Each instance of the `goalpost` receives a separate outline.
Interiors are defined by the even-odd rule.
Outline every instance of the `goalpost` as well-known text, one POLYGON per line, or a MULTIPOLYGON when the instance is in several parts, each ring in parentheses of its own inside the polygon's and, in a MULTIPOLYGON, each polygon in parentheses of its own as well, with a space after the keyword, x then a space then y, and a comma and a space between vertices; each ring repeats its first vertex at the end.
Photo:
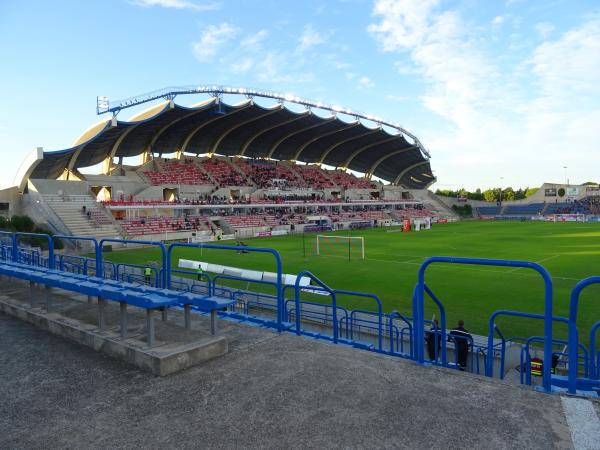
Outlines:
POLYGON ((365 259, 364 237, 358 236, 318 235, 316 237, 316 255, 331 254, 347 255, 349 260, 354 255, 358 254, 361 259, 365 259))
POLYGON ((555 222, 585 222, 585 214, 553 214, 552 217, 552 221, 555 222))

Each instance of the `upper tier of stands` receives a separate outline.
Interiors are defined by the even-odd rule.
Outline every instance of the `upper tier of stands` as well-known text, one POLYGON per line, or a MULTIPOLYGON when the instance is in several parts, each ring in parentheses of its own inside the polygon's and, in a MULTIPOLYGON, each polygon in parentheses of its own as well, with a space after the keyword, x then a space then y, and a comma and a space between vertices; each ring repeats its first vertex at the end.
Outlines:
POLYGON ((156 161, 161 171, 145 171, 144 173, 147 177, 152 185, 174 184, 197 185, 211 185, 212 183, 208 177, 194 165, 190 159, 182 162, 170 160, 164 162, 156 161))
POLYGON ((188 159, 180 160, 163 160, 159 158, 155 160, 158 170, 146 170, 142 172, 152 185, 175 184, 198 185, 207 185, 216 184, 220 187, 233 186, 246 186, 254 184, 261 189, 269 189, 281 187, 323 189, 328 188, 353 189, 369 189, 376 188, 375 184, 365 178, 359 178, 349 173, 339 170, 327 171, 316 165, 295 165, 291 167, 284 163, 271 161, 238 160, 229 161, 219 158, 209 158, 202 160, 188 159))
POLYGON ((237 161, 237 164, 248 177, 261 189, 266 189, 279 187, 282 185, 289 187, 304 188, 308 186, 306 182, 298 178, 286 165, 265 161, 257 162, 237 161), (282 180, 280 183, 273 180, 282 180))
POLYGON ((211 159, 206 159, 200 162, 200 166, 221 186, 241 186, 249 184, 244 176, 235 169, 231 164, 224 160, 216 158, 209 158, 211 159))
POLYGON ((329 179, 324 171, 320 167, 313 165, 298 165, 294 167, 294 168, 299 175, 303 178, 307 185, 315 189, 332 188, 336 185, 329 179))
POLYGON ((370 181, 364 178, 358 178, 352 174, 338 170, 329 172, 329 175, 338 186, 345 189, 353 188, 357 188, 367 189, 374 188, 375 185, 370 181))

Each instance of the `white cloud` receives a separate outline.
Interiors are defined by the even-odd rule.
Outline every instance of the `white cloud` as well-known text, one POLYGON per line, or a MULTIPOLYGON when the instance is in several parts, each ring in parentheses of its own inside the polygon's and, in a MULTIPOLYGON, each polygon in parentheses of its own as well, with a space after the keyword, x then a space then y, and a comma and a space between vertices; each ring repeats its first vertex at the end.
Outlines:
POLYGON ((193 1, 181 0, 130 0, 130 3, 137 6, 148 7, 158 6, 161 7, 179 9, 189 9, 199 11, 207 11, 219 9, 221 5, 217 2, 203 2, 201 3, 193 1))
POLYGON ((386 95, 385 99, 395 102, 404 102, 410 100, 410 97, 408 96, 394 95, 389 94, 391 95, 386 95))
POLYGON ((247 49, 257 50, 261 48, 262 42, 267 38, 269 33, 266 29, 262 29, 255 33, 247 36, 240 41, 240 46, 244 47, 247 49))
POLYGON ((231 64, 231 70, 235 73, 246 73, 251 70, 254 66, 254 61, 252 58, 246 57, 231 64))
POLYGON ((325 39, 323 35, 313 28, 312 24, 307 24, 304 28, 302 33, 298 39, 298 43, 297 50, 300 52, 304 52, 316 46, 324 43, 325 39))
POLYGON ((359 89, 368 89, 372 88, 376 85, 375 84, 369 77, 365 76, 361 76, 358 80, 358 81, 357 85, 359 89))
POLYGON ((496 27, 498 27, 504 23, 505 19, 503 16, 497 16, 492 19, 491 24, 496 27))
POLYGON ((545 42, 536 49, 533 56, 533 71, 538 77, 541 90, 544 96, 549 96, 573 99, 573 96, 596 94, 600 93, 600 20, 596 20, 587 23, 577 29, 567 32, 558 40, 551 42, 545 42))
POLYGON ((552 33, 555 29, 555 27, 552 23, 546 22, 540 22, 535 25, 535 29, 539 36, 543 39, 547 39, 552 33))
POLYGON ((199 40, 192 45, 193 53, 198 60, 203 62, 211 60, 225 43, 233 39, 239 34, 240 29, 226 22, 219 25, 209 25, 202 34, 199 40))
POLYGON ((410 66, 424 84, 424 94, 420 99, 423 106, 447 121, 449 127, 437 127, 417 134, 434 155, 433 163, 441 182, 469 182, 483 187, 494 183, 501 172, 509 184, 542 183, 565 163, 583 178, 594 178, 595 174, 583 155, 592 156, 600 139, 600 127, 592 125, 600 118, 600 40, 600 19, 592 20, 552 41, 543 43, 527 57, 519 59, 513 66, 501 66, 491 44, 456 11, 438 11, 438 0, 377 0, 373 10, 377 20, 367 28, 384 51, 399 53, 406 57, 399 67, 410 66), (532 88, 519 86, 526 79, 532 88))

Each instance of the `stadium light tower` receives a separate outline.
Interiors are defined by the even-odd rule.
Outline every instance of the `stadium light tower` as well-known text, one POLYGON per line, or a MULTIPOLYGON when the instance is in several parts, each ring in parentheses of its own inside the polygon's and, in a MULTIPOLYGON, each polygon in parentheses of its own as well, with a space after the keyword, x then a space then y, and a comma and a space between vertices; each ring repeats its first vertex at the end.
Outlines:
POLYGON ((568 167, 567 166, 563 166, 563 168, 565 172, 565 185, 568 185, 567 172, 568 167))
POLYGON ((499 202, 501 206, 502 200, 502 190, 503 178, 505 177, 500 177, 500 181, 499 198, 499 202))

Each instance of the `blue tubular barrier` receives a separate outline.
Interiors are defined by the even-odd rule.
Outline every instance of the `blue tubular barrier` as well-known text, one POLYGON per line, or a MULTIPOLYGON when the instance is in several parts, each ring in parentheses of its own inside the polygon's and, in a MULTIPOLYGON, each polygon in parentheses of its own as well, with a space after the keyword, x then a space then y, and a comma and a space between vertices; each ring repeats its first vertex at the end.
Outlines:
MULTIPOLYGON (((403 327, 400 331, 400 346, 399 351, 404 354, 404 347, 403 330, 408 328, 409 344, 409 354, 410 358, 414 358, 413 337, 413 327, 408 318, 400 313, 396 309, 388 315, 390 323, 390 328, 394 327, 393 322, 394 319, 398 318, 404 322, 408 327, 403 327)), ((390 338, 390 353, 394 354, 393 342, 390 338)))
POLYGON ((600 326, 600 321, 594 324, 590 330, 590 342, 589 346, 590 354, 590 378, 595 379, 600 378, 600 352, 596 352, 596 334, 600 326))
MULTIPOLYGON (((104 266, 103 265, 103 247, 104 243, 113 243, 136 244, 159 247, 161 251, 162 263, 162 268, 165 268, 167 263, 167 253, 166 248, 163 243, 159 242, 136 240, 127 240, 110 238, 106 238, 99 241, 96 262, 96 275, 102 279, 104 266)), ((166 287, 166 281, 163 276, 163 279, 158 287, 166 287)), ((163 272, 164 276, 168 272, 163 272)))
POLYGON ((88 259, 84 257, 75 256, 71 255, 60 255, 58 262, 58 270, 81 274, 88 275, 88 259))
MULTIPOLYGON (((569 320, 568 349, 569 361, 575 361, 577 358, 579 338, 578 339, 577 319, 579 300, 581 292, 587 287, 594 284, 600 284, 600 276, 592 276, 578 282, 572 291, 570 301, 569 320)), ((577 382, 578 366, 575 364, 569 364, 568 379, 568 392, 571 394, 575 394, 577 389, 577 382)), ((594 359, 595 344, 592 353, 592 359, 594 359)), ((595 338, 590 344, 590 351, 592 348, 592 343, 595 343, 595 338)))
MULTIPOLYGON (((500 360, 500 379, 504 379, 505 364, 506 344, 506 340, 503 334, 500 330, 498 326, 494 323, 494 329, 496 333, 500 337, 501 341, 500 360)), ((492 358, 493 360, 493 356, 492 354, 492 358)))
MULTIPOLYGON (((330 321, 332 321, 333 314, 326 311, 332 307, 328 304, 308 301, 300 301, 301 305, 306 305, 321 308, 325 311, 306 310, 301 313, 303 317, 320 321, 325 325, 330 321)), ((339 335, 345 335, 344 338, 349 338, 349 317, 348 312, 345 308, 337 306, 338 312, 344 316, 338 320, 339 326, 339 335)), ((286 300, 285 303, 286 312, 289 322, 292 322, 293 317, 295 322, 295 315, 296 311, 295 306, 296 301, 295 300, 286 300), (293 308, 288 306, 293 303, 293 308)), ((288 287, 294 288, 294 286, 288 285, 283 289, 290 288, 288 287)))
MULTIPOLYGON (((424 310, 425 276, 426 269, 433 263, 443 263, 508 267, 519 267, 533 270, 540 274, 544 282, 545 292, 544 334, 546 338, 544 345, 544 359, 550 362, 552 355, 552 317, 553 288, 550 274, 541 265, 532 262, 474 258, 436 257, 430 257, 419 268, 415 300, 413 304, 413 311, 416 354, 416 361, 420 364, 424 364, 424 310)), ((546 392, 551 392, 551 377, 550 366, 545 364, 543 370, 543 386, 546 392)), ((488 359, 492 360, 493 338, 488 336, 488 359)))
POLYGON ((300 281, 303 277, 307 277, 316 283, 320 287, 331 296, 332 314, 333 342, 338 343, 338 330, 337 307, 336 296, 334 291, 318 278, 309 271, 302 271, 297 276, 295 286, 295 291, 296 319, 295 330, 297 335, 301 335, 301 320, 300 297, 300 289, 301 291, 300 281))
MULTIPOLYGON (((488 357, 486 360, 486 376, 493 377, 493 355, 492 351, 493 347, 493 338, 494 332, 499 330, 495 323, 495 319, 499 316, 503 315, 515 317, 519 317, 537 319, 546 321, 547 317, 541 314, 519 312, 511 310, 498 310, 492 314, 489 320, 488 345, 488 357)), ((551 361, 551 356, 550 359, 546 359, 546 343, 544 343, 544 363, 543 370, 545 374, 546 368, 550 368, 551 364, 547 364, 546 361, 551 361)), ((558 316, 551 318, 551 322, 560 322, 568 325, 568 319, 558 316)), ((519 340, 519 338, 512 338, 513 341, 519 340)), ((554 340, 550 341, 551 347, 554 340)), ((521 339, 525 341, 527 339, 521 339)), ((552 356, 552 348, 551 350, 551 354, 552 356)))
POLYGON ((278 331, 283 331, 285 319, 284 300, 283 298, 282 265, 281 257, 278 251, 268 248, 211 244, 200 243, 196 244, 188 243, 174 243, 169 246, 166 257, 165 285, 168 288, 171 276, 171 262, 173 249, 179 247, 190 248, 223 250, 232 251, 243 251, 261 253, 269 253, 273 255, 276 261, 277 275, 276 289, 277 293, 277 317, 276 324, 278 331))
MULTIPOLYGON (((149 267, 154 275, 154 287, 161 287, 161 277, 160 279, 161 272, 154 267, 146 265, 132 264, 123 263, 119 263, 115 265, 115 273, 114 275, 116 279, 124 280, 132 276, 136 279, 139 278, 138 275, 142 277, 144 281, 145 285, 145 279, 144 270, 149 267), (126 268, 129 267, 140 270, 140 274, 125 272, 121 273, 121 268, 126 268)), ((149 284, 152 285, 152 283, 149 284)))
MULTIPOLYGON (((375 316, 378 320, 382 317, 380 313, 367 310, 363 309, 358 309, 354 310, 351 310, 350 315, 350 326, 349 324, 350 332, 350 339, 354 340, 354 332, 355 328, 358 328, 358 332, 359 334, 362 327, 368 330, 376 330, 378 338, 379 351, 384 351, 381 347, 381 339, 379 339, 382 335, 383 331, 380 327, 379 320, 375 321, 369 320, 367 318, 357 317, 359 318, 354 317, 358 314, 369 316, 367 315, 375 316)), ((392 331, 390 329, 390 341, 392 341, 393 335, 392 331)))
MULTIPOLYGON (((68 240, 76 242, 81 241, 87 241, 93 243, 94 253, 94 258, 97 259, 98 253, 98 241, 93 237, 68 236, 62 235, 56 235, 53 237, 64 240, 68 240)), ((88 268, 87 258, 84 264, 84 272, 87 276, 88 272, 87 270, 88 268)), ((60 256, 62 259, 65 255, 64 254, 60 256)))
POLYGON ((378 333, 378 349, 380 352, 383 351, 383 318, 382 303, 380 299, 377 295, 368 293, 363 293, 344 290, 334 289, 335 295, 348 295, 360 297, 365 298, 369 298, 375 301, 377 306, 377 311, 376 313, 378 317, 377 325, 378 333))
POLYGON ((251 283, 262 285, 271 286, 277 291, 277 283, 261 280, 254 280, 246 278, 228 275, 215 275, 212 280, 212 295, 221 296, 225 292, 229 292, 229 295, 240 305, 246 314, 248 314, 248 307, 250 303, 254 304, 259 307, 277 310, 277 295, 249 291, 242 289, 221 285, 217 285, 217 281, 222 280, 226 280, 244 282, 248 284, 251 283), (256 296, 256 301, 248 301, 238 298, 245 295, 251 295, 256 296), (274 299, 274 305, 269 304, 259 301, 260 297, 274 299), (218 290, 220 294, 216 294, 218 290))
POLYGON ((17 232, 12 235, 14 236, 13 243, 13 254, 16 261, 18 243, 20 237, 42 237, 47 239, 48 243, 48 268, 54 269, 54 262, 55 264, 54 255, 54 241, 52 237, 46 234, 21 232, 17 232))
MULTIPOLYGON (((446 343, 447 339, 446 328, 446 315, 445 308, 442 303, 426 284, 424 284, 425 291, 430 297, 438 307, 440 312, 441 344, 441 351, 442 365, 447 366, 447 347, 446 343)), ((437 353, 438 345, 435 345, 435 350, 436 362, 438 357, 437 353)))
MULTIPOLYGON (((529 350, 532 342, 544 342, 544 336, 531 336, 524 341, 525 343, 521 350, 520 360, 521 372, 521 384, 531 385, 531 358, 529 350)), ((581 349, 583 353, 583 363, 579 362, 580 357, 578 356, 574 365, 578 367, 583 364, 585 377, 589 375, 589 353, 587 348, 583 345, 579 343, 579 349, 581 349)), ((569 341, 560 339, 554 339, 553 344, 567 345, 569 341)), ((553 352, 553 355, 565 355, 563 352, 553 352)), ((573 363, 569 360, 569 367, 573 363)))
POLYGON ((190 285, 190 292, 200 293, 198 291, 204 291, 203 294, 208 295, 212 294, 211 288, 212 282, 211 276, 205 272, 195 272, 191 270, 171 269, 171 275, 176 274, 188 275, 192 275, 194 278, 189 278, 192 282, 190 285), (196 292, 192 289, 196 287, 196 292), (201 280, 206 279, 206 282, 201 280), (205 284, 198 284, 203 283, 205 284))

